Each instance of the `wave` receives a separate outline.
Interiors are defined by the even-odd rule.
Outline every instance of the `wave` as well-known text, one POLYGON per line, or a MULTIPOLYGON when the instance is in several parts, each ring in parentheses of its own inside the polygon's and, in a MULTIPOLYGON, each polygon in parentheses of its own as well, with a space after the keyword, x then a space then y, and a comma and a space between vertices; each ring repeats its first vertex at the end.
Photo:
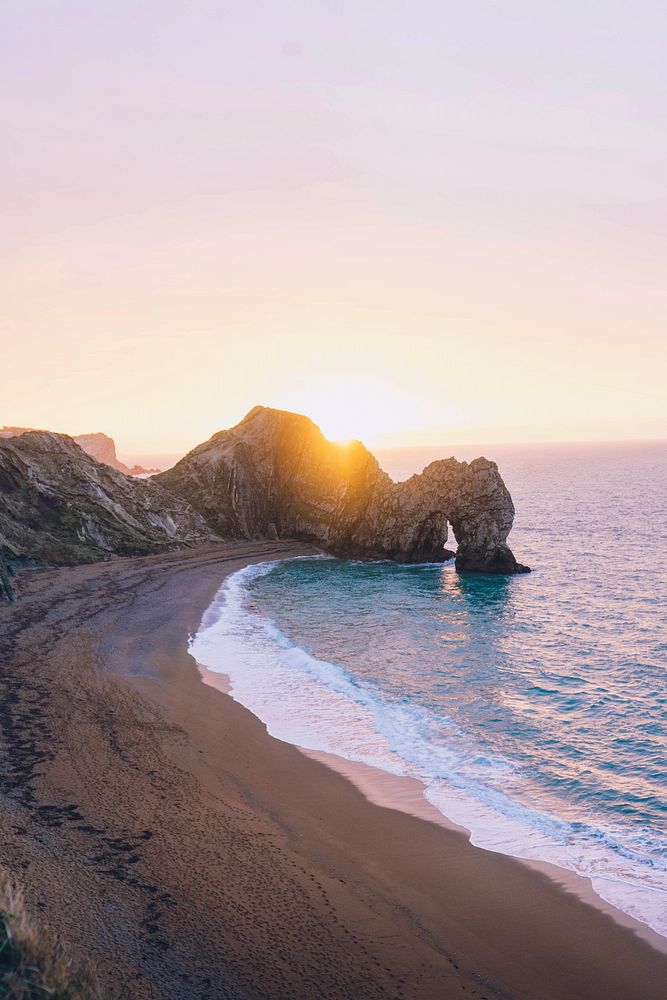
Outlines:
POLYGON ((569 822, 552 813, 511 760, 481 750, 447 717, 433 715, 415 706, 387 701, 380 689, 349 674, 341 665, 317 658, 285 636, 275 622, 259 613, 250 588, 253 581, 272 572, 279 561, 251 565, 228 577, 205 613, 198 632, 190 641, 190 652, 198 662, 229 677, 232 695, 263 720, 272 736, 307 749, 329 753, 401 776, 415 777, 425 785, 425 797, 448 819, 470 831, 470 841, 478 847, 523 859, 549 863, 591 880, 594 891, 604 900, 667 937, 667 859, 657 849, 652 831, 632 832, 600 828, 593 823, 569 822), (440 738, 436 744, 432 738, 434 723, 440 738))

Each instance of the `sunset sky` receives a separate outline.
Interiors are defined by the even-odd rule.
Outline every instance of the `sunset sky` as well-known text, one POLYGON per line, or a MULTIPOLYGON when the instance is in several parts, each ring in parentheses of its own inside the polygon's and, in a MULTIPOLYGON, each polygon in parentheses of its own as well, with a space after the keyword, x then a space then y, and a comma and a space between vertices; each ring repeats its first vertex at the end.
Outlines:
POLYGON ((2 155, 1 422, 79 433, 102 430, 116 437, 120 453, 184 451, 261 403, 307 412, 333 437, 357 436, 370 444, 666 437, 667 96, 664 87, 667 4, 605 0, 557 3, 424 0, 259 2, 5 0, 0 7, 2 155))

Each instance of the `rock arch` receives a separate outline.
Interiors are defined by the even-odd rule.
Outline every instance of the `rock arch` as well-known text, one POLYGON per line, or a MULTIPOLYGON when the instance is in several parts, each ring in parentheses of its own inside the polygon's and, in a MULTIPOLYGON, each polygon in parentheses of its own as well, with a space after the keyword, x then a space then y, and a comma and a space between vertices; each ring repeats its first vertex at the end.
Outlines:
POLYGON ((445 549, 448 521, 452 526, 459 546, 456 558, 457 569, 496 573, 524 572, 505 543, 514 518, 514 505, 495 463, 480 457, 469 464, 451 458, 431 463, 422 473, 395 484, 359 441, 343 446, 328 441, 306 416, 256 406, 237 427, 216 434, 156 480, 185 497, 204 516, 211 528, 226 537, 292 537, 315 542, 328 552, 345 557, 395 560, 405 562, 441 561, 453 555, 445 549))
POLYGON ((445 547, 448 537, 448 521, 457 540, 456 565, 459 570, 496 573, 514 573, 528 571, 514 557, 506 542, 514 517, 514 504, 495 463, 480 457, 469 464, 451 458, 431 463, 424 471, 402 483, 386 485, 377 493, 355 535, 355 540, 359 548, 365 547, 371 552, 380 546, 389 558, 407 562, 444 560, 454 555, 445 547))

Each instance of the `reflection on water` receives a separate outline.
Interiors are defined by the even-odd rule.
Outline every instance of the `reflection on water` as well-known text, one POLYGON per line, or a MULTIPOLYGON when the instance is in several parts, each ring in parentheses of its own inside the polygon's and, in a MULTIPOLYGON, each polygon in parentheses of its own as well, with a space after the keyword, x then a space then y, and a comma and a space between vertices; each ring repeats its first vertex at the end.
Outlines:
POLYGON ((451 572, 451 566, 443 566, 441 573, 441 586, 443 593, 447 595, 453 600, 457 599, 466 601, 471 612, 477 609, 493 608, 497 612, 502 613, 503 606, 511 599, 511 586, 514 581, 511 577, 468 573, 451 572))

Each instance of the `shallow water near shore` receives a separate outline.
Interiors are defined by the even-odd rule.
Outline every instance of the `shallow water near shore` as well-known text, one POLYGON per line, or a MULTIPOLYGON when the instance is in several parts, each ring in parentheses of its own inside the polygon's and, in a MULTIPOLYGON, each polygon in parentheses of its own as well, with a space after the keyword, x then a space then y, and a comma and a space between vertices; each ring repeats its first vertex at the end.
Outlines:
MULTIPOLYGON (((509 577, 459 576, 452 564, 409 566, 310 558, 251 566, 228 578, 205 615, 190 650, 199 662, 230 677, 232 694, 267 723, 270 732, 283 740, 421 780, 428 800, 446 817, 470 830, 473 843, 505 854, 550 863, 589 878, 599 896, 667 936, 667 632, 663 615, 667 597, 666 445, 630 445, 493 447, 486 454, 496 459, 514 498, 517 516, 510 542, 518 558, 534 567, 531 576, 509 577)), ((380 461, 395 478, 403 478, 440 454, 419 450, 384 453, 380 461)), ((460 458, 473 458, 477 450, 455 453, 460 458)))

